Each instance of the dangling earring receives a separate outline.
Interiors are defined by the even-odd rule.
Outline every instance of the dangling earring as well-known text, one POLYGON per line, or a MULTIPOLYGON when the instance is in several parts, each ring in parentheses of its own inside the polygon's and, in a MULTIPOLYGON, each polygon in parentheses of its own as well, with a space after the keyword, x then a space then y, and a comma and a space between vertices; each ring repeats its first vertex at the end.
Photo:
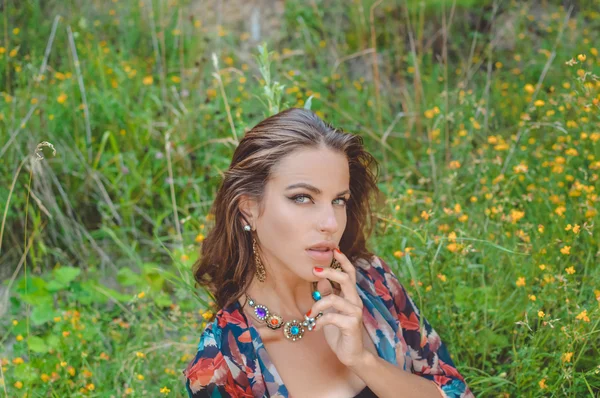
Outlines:
POLYGON ((336 260, 338 259, 333 259, 332 264, 329 266, 332 268, 343 272, 343 270, 341 264, 336 260))
MULTIPOLYGON (((266 277, 266 271, 264 266, 258 254, 257 245, 256 239, 254 237, 252 238, 253 242, 253 250, 256 267, 256 271, 255 273, 257 277, 257 278, 260 282, 264 282, 266 277)), ((249 225, 245 225, 244 228, 245 231, 251 231, 251 226, 249 225)))

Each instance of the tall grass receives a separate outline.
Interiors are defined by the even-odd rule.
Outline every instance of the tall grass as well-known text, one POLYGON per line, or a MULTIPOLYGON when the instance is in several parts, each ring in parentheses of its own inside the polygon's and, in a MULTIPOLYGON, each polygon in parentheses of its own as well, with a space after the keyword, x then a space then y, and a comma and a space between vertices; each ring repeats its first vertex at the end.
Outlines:
POLYGON ((258 12, 269 19, 242 19, 248 3, 223 2, 213 8, 182 0, 2 2, 0 24, 0 196, 2 219, 0 238, 1 387, 6 396, 185 396, 180 372, 194 354, 198 338, 210 316, 212 296, 195 288, 190 269, 212 220, 208 212, 221 175, 243 133, 265 117, 289 106, 310 108, 327 121, 360 135, 382 164, 380 187, 389 199, 370 244, 390 265, 449 348, 456 364, 477 396, 594 396, 600 389, 599 341, 600 305, 599 245, 597 228, 600 151, 599 15, 593 1, 565 9, 551 2, 461 1, 415 2, 364 1, 288 2, 281 16, 271 9, 258 12), (51 143, 57 155, 41 155, 41 142, 51 143))

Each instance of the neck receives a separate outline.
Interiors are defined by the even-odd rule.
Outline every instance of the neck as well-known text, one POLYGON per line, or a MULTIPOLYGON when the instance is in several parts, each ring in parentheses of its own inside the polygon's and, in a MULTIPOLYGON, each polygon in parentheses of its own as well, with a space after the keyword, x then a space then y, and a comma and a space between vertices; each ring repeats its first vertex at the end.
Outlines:
MULTIPOLYGON (((267 273, 267 277, 265 281, 261 283, 255 276, 246 292, 256 303, 266 306, 270 312, 283 317, 285 321, 293 319, 304 319, 304 315, 312 306, 314 302, 312 295, 312 282, 297 277, 297 275, 287 275, 280 273, 267 273)), ((243 295, 239 300, 240 304, 244 304, 247 298, 243 295)), ((243 308, 249 312, 254 310, 247 305, 243 308)))

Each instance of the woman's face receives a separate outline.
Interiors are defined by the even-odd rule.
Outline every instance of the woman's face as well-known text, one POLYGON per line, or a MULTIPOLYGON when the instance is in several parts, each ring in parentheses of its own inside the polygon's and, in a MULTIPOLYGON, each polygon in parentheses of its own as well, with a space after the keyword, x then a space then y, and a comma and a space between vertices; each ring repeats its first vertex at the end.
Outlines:
POLYGON ((323 241, 333 242, 334 247, 338 245, 347 224, 347 202, 350 196, 349 185, 350 178, 348 160, 344 154, 323 148, 298 150, 284 157, 275 167, 265 188, 264 207, 263 214, 259 216, 256 204, 248 210, 253 214, 249 219, 258 236, 261 258, 268 269, 285 270, 305 280, 314 280, 312 266, 329 266, 334 258, 330 249, 321 259, 313 258, 307 249, 323 241))

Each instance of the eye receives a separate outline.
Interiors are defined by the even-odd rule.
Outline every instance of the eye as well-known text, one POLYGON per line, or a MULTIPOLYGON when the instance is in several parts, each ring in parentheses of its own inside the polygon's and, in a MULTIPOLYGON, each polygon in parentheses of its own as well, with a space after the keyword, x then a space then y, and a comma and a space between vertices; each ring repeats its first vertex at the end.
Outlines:
POLYGON ((338 198, 338 199, 343 201, 343 205, 346 206, 348 202, 348 200, 342 197, 338 198))
MULTIPOLYGON (((311 196, 304 194, 300 194, 292 197, 289 199, 297 203, 308 203, 306 202, 298 202, 297 199, 300 198, 305 198, 312 199, 311 196)), ((343 206, 346 206, 348 202, 349 201, 342 197, 338 198, 338 200, 343 200, 343 206)))
POLYGON ((307 198, 311 199, 312 198, 308 195, 303 194, 297 195, 296 195, 289 199, 297 203, 308 203, 306 202, 298 202, 297 199, 300 198, 307 198))

